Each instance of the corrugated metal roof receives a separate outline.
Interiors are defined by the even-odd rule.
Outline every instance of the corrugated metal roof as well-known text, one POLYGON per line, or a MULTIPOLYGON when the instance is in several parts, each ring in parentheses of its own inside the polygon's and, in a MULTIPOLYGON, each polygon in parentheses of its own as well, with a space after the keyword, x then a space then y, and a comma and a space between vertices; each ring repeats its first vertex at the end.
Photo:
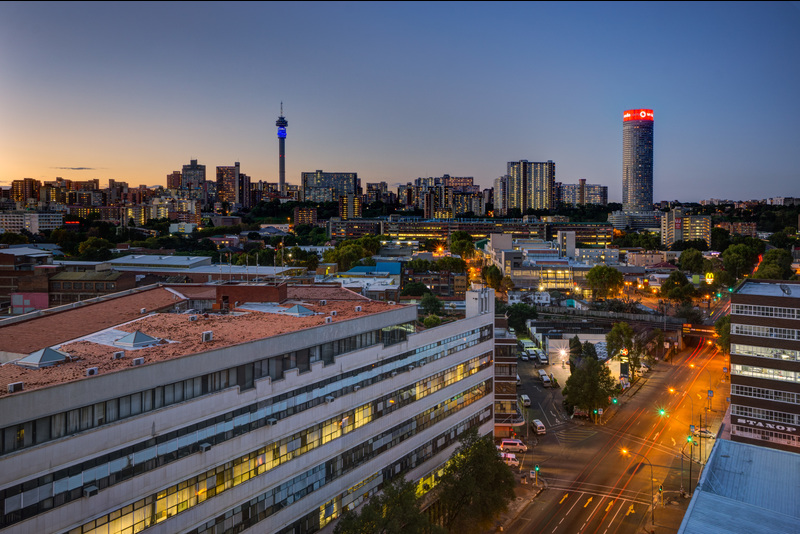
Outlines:
POLYGON ((62 272, 55 275, 50 279, 54 281, 113 281, 118 279, 122 274, 120 271, 98 271, 100 272, 89 271, 85 272, 62 272))
POLYGON ((718 439, 699 485, 685 516, 678 534, 751 534, 755 532, 800 533, 800 454, 781 451, 753 445, 718 439))

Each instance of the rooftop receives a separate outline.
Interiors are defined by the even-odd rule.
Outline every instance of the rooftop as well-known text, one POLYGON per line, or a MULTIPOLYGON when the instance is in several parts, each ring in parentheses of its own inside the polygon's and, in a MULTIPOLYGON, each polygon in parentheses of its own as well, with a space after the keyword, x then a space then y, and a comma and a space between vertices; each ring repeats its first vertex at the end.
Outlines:
POLYGON ((683 519, 679 534, 750 534, 754 532, 798 532, 798 522, 800 515, 800 455, 768 448, 721 439, 717 440, 698 488, 683 519))
POLYGON ((736 294, 776 297, 789 297, 800 298, 800 282, 794 281, 755 280, 754 280, 748 279, 736 290, 736 294))
POLYGON ((0 365, 0 397, 8 395, 7 384, 23 381, 25 391, 36 389, 85 378, 86 368, 97 367, 100 375, 130 368, 130 358, 113 359, 113 353, 120 351, 120 339, 136 332, 159 340, 158 344, 134 348, 136 357, 143 357, 146 364, 180 357, 324 325, 332 310, 338 314, 332 319, 337 322, 389 310, 399 306, 369 300, 346 289, 335 287, 295 286, 288 288, 286 301, 279 303, 246 303, 230 314, 191 315, 176 313, 153 313, 142 315, 139 308, 155 309, 185 299, 177 289, 160 288, 0 327, 0 351, 20 353, 20 357, 48 347, 67 353, 71 361, 43 369, 26 369, 12 363, 0 365), (213 331, 213 340, 203 341, 203 332, 213 331), (308 316, 297 312, 305 309, 314 313, 308 316))

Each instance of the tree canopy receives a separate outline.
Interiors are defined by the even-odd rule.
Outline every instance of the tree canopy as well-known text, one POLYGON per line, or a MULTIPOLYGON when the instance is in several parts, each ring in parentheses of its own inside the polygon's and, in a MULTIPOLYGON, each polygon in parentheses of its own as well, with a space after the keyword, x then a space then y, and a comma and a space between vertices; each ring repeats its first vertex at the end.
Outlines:
POLYGON ((616 381, 611 374, 611 370, 603 363, 593 358, 582 358, 575 366, 570 376, 567 380, 562 392, 567 403, 585 409, 606 408, 609 404, 609 397, 615 395, 618 389, 616 381))
POLYGON ((597 297, 604 298, 611 293, 616 293, 623 287, 624 279, 622 273, 615 268, 604 265, 596 265, 590 269, 586 275, 586 281, 589 286, 597 297))
POLYGON ((423 311, 427 315, 437 315, 442 313, 444 307, 441 301, 437 296, 430 292, 424 295, 421 300, 420 305, 423 311))
POLYGON ((526 321, 529 319, 535 319, 537 316, 537 312, 535 307, 524 303, 516 303, 506 308, 506 314, 508 318, 508 326, 519 332, 526 332, 526 321))

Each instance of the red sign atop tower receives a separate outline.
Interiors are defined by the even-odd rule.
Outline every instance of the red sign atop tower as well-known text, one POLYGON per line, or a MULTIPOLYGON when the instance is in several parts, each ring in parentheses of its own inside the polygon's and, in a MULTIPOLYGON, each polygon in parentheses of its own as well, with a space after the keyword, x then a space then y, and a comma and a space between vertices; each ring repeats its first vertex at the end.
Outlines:
POLYGON ((647 109, 635 109, 625 111, 623 115, 623 121, 638 120, 645 120, 654 121, 653 110, 647 109))

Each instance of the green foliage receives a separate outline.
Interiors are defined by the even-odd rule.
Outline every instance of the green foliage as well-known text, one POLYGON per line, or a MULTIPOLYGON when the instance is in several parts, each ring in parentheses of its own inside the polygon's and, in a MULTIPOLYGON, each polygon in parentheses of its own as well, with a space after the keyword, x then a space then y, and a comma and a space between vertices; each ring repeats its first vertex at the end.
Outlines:
POLYGON ((400 477, 385 486, 382 492, 375 495, 361 508, 360 513, 351 510, 345 511, 334 530, 334 534, 405 534, 414 533, 421 534, 430 532, 433 527, 430 523, 427 515, 420 510, 420 502, 416 495, 416 485, 412 482, 400 477))
POLYGON ((727 249, 730 244, 730 235, 729 231, 723 228, 715 227, 711 229, 711 245, 710 249, 716 251, 721 252, 727 249))
POLYGON ((424 284, 420 282, 412 282, 405 284, 400 294, 402 296, 417 296, 419 297, 431 292, 431 290, 424 284))
POLYGON ((761 263, 753 278, 766 279, 787 280, 791 278, 794 273, 792 269, 793 258, 790 252, 784 249, 773 249, 765 252, 761 263))
POLYGON ((719 336, 716 341, 716 345, 726 354, 730 354, 730 315, 725 315, 716 321, 715 325, 714 325, 716 333, 719 336))
POLYGON ((514 488, 515 480, 510 468, 499 458, 496 448, 490 437, 479 437, 476 430, 472 429, 461 437, 459 446, 444 469, 444 473, 436 488, 444 528, 450 533, 469 534, 483 532, 491 528, 494 520, 507 509, 508 503, 515 498, 514 488))
POLYGON ((463 259, 452 257, 443 257, 438 260, 431 266, 431 270, 440 271, 445 271, 453 273, 463 273, 467 271, 466 263, 463 259))
POLYGON ((575 366, 562 391, 567 404, 586 409, 606 408, 609 404, 608 398, 616 394, 618 388, 609 368, 601 362, 594 358, 583 358, 575 366))
POLYGON ((701 239, 697 239, 695 240, 685 240, 687 241, 679 240, 674 242, 670 248, 670 250, 675 251, 684 251, 690 249, 695 249, 699 251, 704 251, 708 250, 708 245, 705 240, 701 239))
MULTIPOLYGON (((29 239, 23 235, 11 232, 7 232, 0 234, 0 244, 16 245, 17 244, 25 244, 29 243, 29 239)), ((55 233, 58 230, 54 230, 55 233)), ((65 229, 63 232, 67 232, 65 229)))
POLYGON ((682 271, 673 271, 666 280, 662 281, 660 293, 662 297, 674 301, 685 301, 690 299, 695 295, 696 291, 692 285, 691 285, 682 271))
POLYGON ((530 305, 523 303, 517 303, 507 307, 506 314, 508 318, 508 326, 519 332, 527 332, 526 323, 527 319, 535 319, 537 316, 537 312, 535 306, 530 305))
POLYGON ((704 259, 702 253, 698 249, 690 248, 683 250, 680 256, 679 264, 680 270, 687 271, 698 274, 704 273, 704 259))
POLYGON ((439 326, 442 322, 441 318, 436 315, 428 315, 423 321, 423 325, 427 328, 431 328, 439 326))
POLYGON ((84 261, 104 261, 112 258, 111 249, 114 245, 107 240, 96 237, 90 237, 79 245, 78 250, 80 259, 84 261))
POLYGON ((496 297, 495 298, 495 315, 505 315, 508 309, 508 304, 496 297))
POLYGON ((462 231, 456 231, 451 234, 450 239, 450 248, 451 253, 459 255, 464 259, 468 259, 473 257, 475 253, 475 249, 472 236, 466 232, 462 231))
POLYGON ((500 284, 499 289, 503 294, 506 294, 515 287, 515 285, 511 277, 505 275, 501 280, 500 284))
POLYGON ((487 286, 499 292, 501 282, 502 282, 503 275, 499 268, 495 265, 491 265, 482 269, 482 276, 487 286))
POLYGON ((633 348, 633 343, 634 333, 631 327, 625 322, 619 322, 614 324, 610 332, 606 336, 607 350, 609 357, 614 357, 624 348, 628 348, 630 352, 633 348))
POLYGON ((592 358, 596 360, 598 359, 598 355, 594 344, 588 341, 585 341, 582 346, 582 358, 592 358))
POLYGON ((426 293, 422 298, 420 305, 423 311, 426 315, 441 314, 443 310, 443 305, 440 299, 432 293, 426 293))
POLYGON ((583 347, 581 343, 578 335, 573 336, 575 337, 569 339, 569 355, 571 361, 576 361, 580 359, 583 351, 583 347))
POLYGON ((661 250, 660 237, 659 233, 643 231, 638 233, 634 232, 625 233, 621 236, 614 239, 613 238, 612 245, 625 248, 640 247, 648 251, 661 250))
POLYGON ((624 278, 621 272, 614 268, 604 265, 596 265, 587 272, 586 281, 589 286, 597 297, 605 298, 610 293, 617 293, 623 286, 624 282, 624 278))
POLYGON ((686 322, 696 324, 702 323, 703 319, 703 315, 701 311, 695 308, 695 307, 691 301, 685 301, 676 309, 675 316, 678 317, 683 318, 686 322))
POLYGON ((427 272, 431 270, 431 262, 428 260, 416 258, 405 263, 405 268, 412 270, 417 273, 423 272, 427 272))

